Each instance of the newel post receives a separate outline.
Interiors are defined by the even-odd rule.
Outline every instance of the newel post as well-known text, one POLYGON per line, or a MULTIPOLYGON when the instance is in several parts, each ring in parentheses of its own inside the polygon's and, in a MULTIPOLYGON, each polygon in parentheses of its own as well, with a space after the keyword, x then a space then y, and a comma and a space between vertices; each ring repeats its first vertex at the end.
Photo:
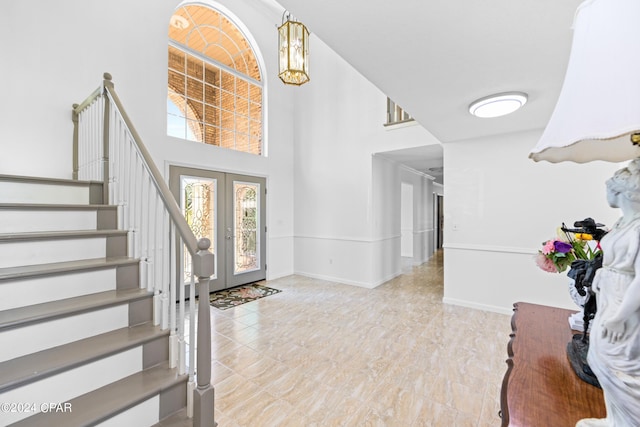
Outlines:
POLYGON ((106 204, 110 203, 109 196, 109 175, 110 171, 109 158, 109 148, 110 140, 109 142, 110 122, 110 101, 105 89, 108 88, 113 89, 114 87, 111 74, 105 72, 103 75, 103 86, 105 87, 104 100, 103 132, 103 154, 102 158, 103 176, 103 203, 106 204))
POLYGON ((74 180, 78 180, 79 164, 79 128, 78 130, 79 122, 79 115, 77 111, 76 111, 80 104, 75 103, 72 107, 73 135, 73 166, 72 177, 74 180))
POLYGON ((193 423, 194 427, 212 427, 216 425, 214 418, 214 390, 211 384, 211 324, 209 299, 210 285, 210 279, 214 272, 214 254, 209 251, 210 240, 202 237, 198 242, 198 251, 193 258, 194 272, 198 279, 198 290, 199 294, 197 335, 197 386, 194 392, 194 406, 193 423))

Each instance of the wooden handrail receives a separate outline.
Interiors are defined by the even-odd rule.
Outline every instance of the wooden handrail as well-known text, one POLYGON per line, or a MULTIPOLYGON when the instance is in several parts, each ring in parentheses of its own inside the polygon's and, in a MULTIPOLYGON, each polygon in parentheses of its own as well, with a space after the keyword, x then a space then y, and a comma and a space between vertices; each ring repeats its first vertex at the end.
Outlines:
POLYGON ((143 160, 145 166, 149 172, 152 180, 157 189, 162 200, 173 222, 175 223, 178 233, 183 240, 190 254, 194 257, 199 251, 197 239, 190 228, 168 186, 164 180, 160 172, 153 161, 151 156, 128 115, 124 109, 120 100, 114 89, 112 77, 109 73, 104 73, 104 87, 106 92, 115 105, 128 128, 132 136, 139 154, 143 160))
MULTIPOLYGON (((92 104, 98 97, 102 95, 104 87, 100 86, 85 99, 82 103, 73 105, 73 112, 78 115, 82 111, 88 106, 92 104)), ((109 73, 105 73, 105 77, 106 75, 109 73)))
MULTIPOLYGON (((79 148, 79 120, 81 113, 103 95, 105 99, 102 114, 102 132, 97 140, 103 145, 99 148, 106 201, 107 199, 110 176, 109 172, 110 130, 111 110, 118 113, 119 117, 126 127, 131 137, 131 144, 137 155, 138 164, 147 172, 148 179, 157 191, 157 195, 164 206, 175 229, 191 255, 192 263, 192 275, 198 278, 198 286, 200 295, 198 311, 197 364, 197 388, 193 391, 194 427, 214 426, 214 392, 211 383, 211 347, 211 323, 208 298, 211 278, 215 271, 215 255, 210 251, 211 241, 206 238, 197 239, 185 219, 177 202, 125 110, 114 88, 110 73, 104 73, 102 85, 80 104, 73 104, 74 140, 73 177, 78 180, 79 164, 78 158, 79 148)), ((190 381, 193 380, 193 371, 190 366, 190 381)))

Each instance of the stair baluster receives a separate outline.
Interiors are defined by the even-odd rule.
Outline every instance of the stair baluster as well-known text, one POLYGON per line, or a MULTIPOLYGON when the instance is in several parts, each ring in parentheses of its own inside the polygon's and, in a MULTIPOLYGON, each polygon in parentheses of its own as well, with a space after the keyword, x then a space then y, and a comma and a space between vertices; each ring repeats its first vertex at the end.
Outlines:
MULTIPOLYGON (((184 373, 187 352, 184 325, 186 317, 184 284, 177 277, 181 261, 179 248, 184 247, 191 256, 193 276, 198 276, 199 295, 208 295, 210 278, 214 273, 214 255, 210 250, 209 239, 197 241, 170 190, 126 112, 115 90, 110 73, 105 73, 102 85, 80 104, 74 104, 73 114, 74 130, 73 177, 78 179, 103 181, 105 194, 110 203, 118 206, 119 213, 118 226, 128 231, 129 254, 141 258, 140 286, 154 293, 154 323, 170 329, 170 363, 184 373)), ((194 336, 188 340, 190 361, 188 365, 191 387, 188 387, 188 413, 193 414, 194 426, 214 426, 214 391, 211 385, 211 350, 210 335, 211 327, 208 298, 200 298, 196 329, 194 295, 190 299, 190 334, 198 330, 197 343, 194 336), (197 349, 197 379, 194 363, 197 349)))

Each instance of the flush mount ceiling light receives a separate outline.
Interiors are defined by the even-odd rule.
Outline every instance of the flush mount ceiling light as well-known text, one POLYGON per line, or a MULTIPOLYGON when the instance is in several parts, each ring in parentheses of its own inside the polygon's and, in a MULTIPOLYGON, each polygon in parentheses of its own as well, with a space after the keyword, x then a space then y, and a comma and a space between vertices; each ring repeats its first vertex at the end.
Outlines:
POLYGON ((503 116, 514 112, 523 106, 527 101, 527 94, 520 92, 508 92, 488 96, 474 101, 469 107, 469 112, 476 117, 489 118, 503 116))

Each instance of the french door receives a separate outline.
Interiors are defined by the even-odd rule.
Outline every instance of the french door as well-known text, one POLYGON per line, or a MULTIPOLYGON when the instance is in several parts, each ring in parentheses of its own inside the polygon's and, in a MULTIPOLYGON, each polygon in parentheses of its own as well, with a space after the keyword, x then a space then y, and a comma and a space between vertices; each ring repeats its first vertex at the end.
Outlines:
MULTIPOLYGON (((197 239, 207 237, 211 242, 211 249, 215 256, 215 272, 210 285, 210 290, 215 291, 266 279, 266 199, 265 178, 174 166, 170 166, 170 188, 197 239)), ((179 278, 189 285, 191 279, 191 267, 184 253, 184 248, 180 248, 182 264, 179 278)))

